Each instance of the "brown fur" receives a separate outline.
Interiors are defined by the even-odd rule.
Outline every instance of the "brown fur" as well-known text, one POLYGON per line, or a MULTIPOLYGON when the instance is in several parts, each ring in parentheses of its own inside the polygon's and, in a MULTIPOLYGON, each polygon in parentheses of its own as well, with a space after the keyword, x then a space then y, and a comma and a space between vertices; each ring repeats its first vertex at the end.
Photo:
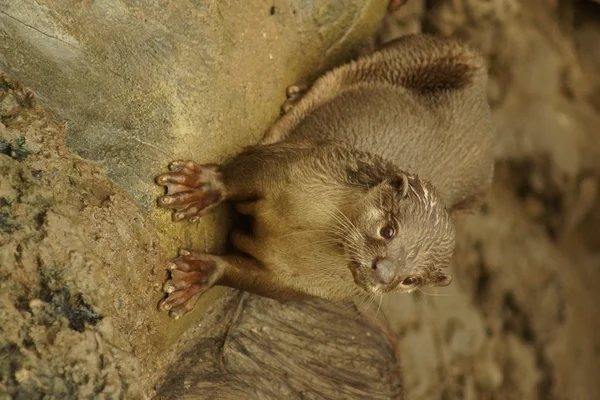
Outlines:
POLYGON ((197 276, 207 263, 218 266, 210 277, 202 275, 201 284, 190 278, 175 277, 164 286, 169 296, 161 305, 178 315, 187 311, 203 291, 212 284, 223 284, 270 297, 287 298, 305 295, 335 300, 380 295, 390 291, 411 291, 421 286, 437 286, 449 284, 452 278, 443 270, 449 266, 454 246, 454 231, 449 212, 477 209, 490 184, 493 170, 492 143, 493 132, 485 95, 486 74, 484 63, 477 53, 457 43, 425 36, 409 36, 389 44, 379 51, 331 71, 316 81, 302 97, 294 90, 293 104, 265 135, 261 144, 247 149, 215 170, 192 163, 176 165, 174 172, 160 176, 158 182, 170 186, 171 191, 161 199, 161 205, 176 209, 176 219, 195 218, 207 209, 207 197, 236 201, 238 210, 253 217, 252 235, 238 231, 232 234, 233 243, 245 256, 184 255, 176 260, 172 270, 197 276), (393 237, 385 238, 383 232, 393 232, 393 237))

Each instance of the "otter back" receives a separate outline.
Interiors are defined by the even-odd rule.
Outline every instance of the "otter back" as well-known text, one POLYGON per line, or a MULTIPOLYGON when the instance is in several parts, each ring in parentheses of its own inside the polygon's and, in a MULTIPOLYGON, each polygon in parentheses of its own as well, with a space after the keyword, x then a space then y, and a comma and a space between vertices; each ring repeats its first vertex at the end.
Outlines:
POLYGON ((489 188, 493 172, 493 143, 494 131, 486 98, 486 76, 485 63, 476 51, 456 42, 420 35, 402 38, 386 46, 383 50, 331 71, 315 82, 303 98, 266 133, 264 141, 335 140, 364 151, 381 156, 393 162, 401 168, 416 174, 432 183, 449 209, 465 207, 476 208, 489 188))

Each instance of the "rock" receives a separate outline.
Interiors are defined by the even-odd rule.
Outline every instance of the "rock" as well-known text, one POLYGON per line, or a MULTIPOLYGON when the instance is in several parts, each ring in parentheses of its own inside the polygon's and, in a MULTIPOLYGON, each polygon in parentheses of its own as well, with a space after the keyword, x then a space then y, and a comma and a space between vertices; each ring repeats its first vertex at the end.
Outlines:
POLYGON ((103 164, 111 177, 147 208, 153 207, 156 190, 153 184, 153 177, 173 159, 192 158, 198 161, 218 161, 236 152, 244 145, 255 143, 262 133, 277 116, 285 95, 286 87, 340 62, 349 55, 348 51, 372 33, 383 16, 388 2, 384 0, 289 0, 272 3, 251 1, 225 3, 213 0, 199 2, 190 0, 158 3, 147 0, 128 2, 109 0, 82 2, 74 0, 22 1, 0 0, 0 37, 3 44, 0 69, 28 85, 57 118, 68 122, 68 145, 83 157, 103 164))

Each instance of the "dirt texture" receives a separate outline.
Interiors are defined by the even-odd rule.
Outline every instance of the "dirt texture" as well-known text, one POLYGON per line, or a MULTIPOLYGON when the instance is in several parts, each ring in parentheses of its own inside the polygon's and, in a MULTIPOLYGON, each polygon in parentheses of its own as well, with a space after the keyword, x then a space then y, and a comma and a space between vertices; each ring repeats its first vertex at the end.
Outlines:
POLYGON ((196 311, 175 322, 155 310, 167 261, 181 244, 205 251, 221 251, 230 219, 225 207, 195 223, 171 229, 167 213, 148 208, 159 190, 151 187, 151 175, 161 170, 168 159, 184 155, 200 162, 217 161, 256 140, 277 114, 287 84, 309 77, 347 57, 371 34, 387 2, 305 2, 190 2, 172 2, 163 10, 147 2, 0 2, 0 69, 24 82, 38 97, 3 75, 0 85, 0 399, 76 398, 299 399, 343 398, 592 400, 600 398, 600 256, 600 195, 600 4, 587 0, 454 0, 408 1, 387 14, 373 42, 380 43, 405 33, 426 32, 459 38, 481 49, 490 67, 489 99, 497 129, 495 185, 482 212, 459 220, 453 283, 448 288, 385 297, 380 304, 358 306, 319 302, 280 302, 221 288, 206 294, 196 311), (187 26, 175 17, 191 12, 187 26))
POLYGON ((112 398, 141 396, 143 386, 140 360, 149 357, 151 352, 160 349, 160 343, 151 343, 158 319, 150 305, 159 298, 158 289, 163 273, 156 277, 158 242, 154 228, 139 205, 108 179, 104 170, 78 157, 66 148, 64 124, 56 123, 39 107, 32 94, 2 77, 0 90, 1 140, 12 145, 22 141, 21 149, 8 149, 0 158, 2 177, 0 184, 0 290, 0 398, 3 391, 21 399, 42 398, 43 394, 56 398, 92 398, 100 392, 112 398), (120 314, 121 318, 113 319, 111 314, 120 314))

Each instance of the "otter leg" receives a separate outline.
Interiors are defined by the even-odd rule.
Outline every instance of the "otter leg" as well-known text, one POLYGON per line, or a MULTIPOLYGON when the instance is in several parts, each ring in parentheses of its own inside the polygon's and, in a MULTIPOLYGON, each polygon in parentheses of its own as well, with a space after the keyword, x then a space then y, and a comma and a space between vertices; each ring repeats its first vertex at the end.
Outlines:
POLYGON ((177 221, 185 219, 195 220, 207 211, 220 203, 224 198, 224 189, 221 175, 216 164, 199 165, 191 161, 175 161, 169 165, 170 172, 159 175, 156 179, 156 184, 166 186, 167 194, 158 198, 158 205, 173 210, 172 220, 177 221))
POLYGON ((287 150, 293 154, 294 149, 279 149, 276 145, 271 148, 263 146, 255 146, 247 150, 243 151, 235 157, 222 165, 212 164, 199 165, 192 161, 174 161, 169 167, 171 171, 157 176, 156 183, 167 187, 167 193, 158 198, 158 203, 161 207, 173 209, 173 220, 178 221, 186 219, 195 220, 225 200, 242 201, 252 201, 260 198, 268 191, 276 177, 285 173, 281 171, 287 167, 287 160, 281 157, 287 150))
POLYGON ((287 137, 288 133, 294 129, 305 117, 321 105, 326 103, 339 94, 344 86, 343 78, 346 77, 334 70, 318 80, 299 97, 292 100, 288 99, 282 107, 284 113, 266 132, 260 144, 270 144, 282 141, 287 137))
POLYGON ((256 211, 256 202, 254 201, 246 201, 244 202, 239 202, 235 203, 235 207, 238 212, 243 215, 249 215, 254 216, 256 211))
POLYGON ((244 256, 220 256, 200 253, 185 249, 181 249, 178 256, 168 266, 171 276, 163 286, 163 290, 168 296, 160 301, 158 306, 160 310, 169 311, 172 317, 178 318, 192 310, 201 295, 215 285, 223 285, 243 289, 248 288, 252 289, 268 280, 268 274, 255 259, 244 256))
POLYGON ((282 104, 281 109, 282 113, 284 114, 290 111, 302 98, 309 88, 308 84, 298 83, 300 84, 289 86, 286 91, 286 97, 287 97, 286 101, 282 104))
POLYGON ((255 259, 245 256, 219 256, 199 253, 183 249, 181 249, 178 257, 171 262, 168 267, 172 277, 163 285, 163 290, 168 296, 160 301, 158 306, 160 310, 169 311, 171 316, 177 319, 192 310, 201 295, 215 285, 222 285, 246 291, 267 297, 278 298, 303 298, 306 297, 290 289, 281 288, 270 271, 263 266, 255 259))
POLYGON ((230 235, 231 241, 234 247, 240 251, 245 253, 255 258, 260 259, 260 255, 258 251, 259 246, 254 236, 245 233, 239 230, 233 230, 230 235))
POLYGON ((219 284, 248 292, 265 297, 281 300, 297 300, 310 298, 309 295, 287 285, 273 272, 254 258, 239 256, 226 256, 221 258, 226 264, 222 277, 219 282, 219 284))

